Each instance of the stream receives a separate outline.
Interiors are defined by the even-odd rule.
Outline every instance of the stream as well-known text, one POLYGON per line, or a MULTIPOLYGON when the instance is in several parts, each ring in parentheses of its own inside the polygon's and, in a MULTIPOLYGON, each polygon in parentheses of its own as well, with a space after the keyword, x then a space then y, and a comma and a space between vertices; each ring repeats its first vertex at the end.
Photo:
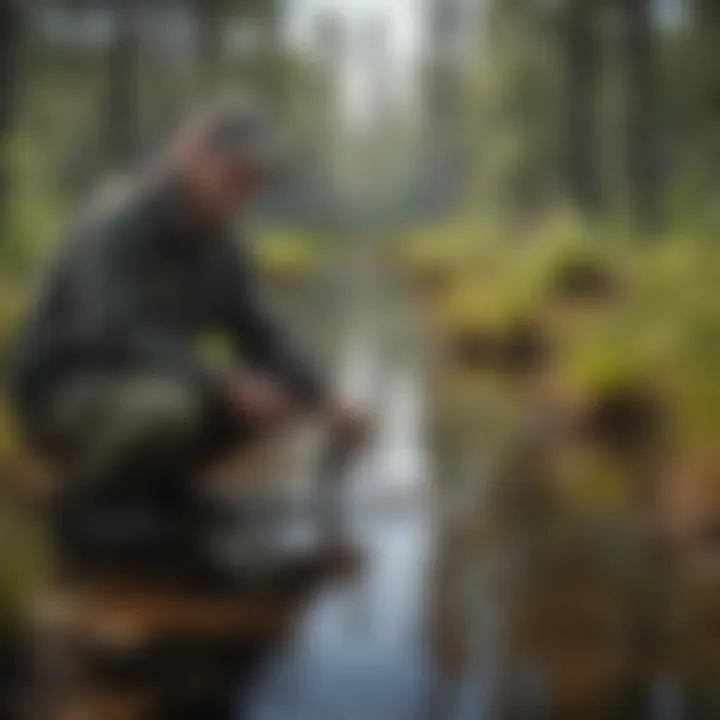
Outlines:
POLYGON ((408 720, 420 717, 429 672, 422 648, 425 575, 431 550, 432 520, 424 489, 429 481, 422 441, 422 373, 417 363, 406 357, 387 359, 387 334, 372 311, 346 324, 349 337, 339 367, 339 384, 349 396, 376 407, 377 436, 368 451, 358 461, 348 483, 348 524, 367 562, 358 578, 346 584, 321 591, 310 603, 294 637, 268 669, 252 699, 249 717, 253 720, 408 720))
MULTIPOLYGON (((340 332, 337 383, 346 395, 375 410, 377 432, 372 443, 346 479, 345 518, 348 533, 360 550, 365 562, 357 577, 342 584, 325 586, 309 601, 293 634, 266 669, 250 698, 243 700, 242 716, 255 720, 459 720, 495 717, 503 683, 503 630, 508 609, 505 602, 480 578, 465 622, 475 651, 467 671, 443 676, 428 647, 428 604, 432 601, 430 589, 437 586, 435 552, 438 547, 439 514, 433 491, 433 468, 425 449, 426 394, 422 345, 414 331, 413 315, 396 291, 369 286, 356 278, 342 285, 344 303, 332 309, 340 332)), ((683 717, 681 699, 671 678, 648 688, 645 717, 671 720, 683 717)), ((512 696, 520 709, 544 706, 542 681, 532 674, 515 678, 512 696)), ((484 503, 482 497, 460 499, 465 503, 484 503)))

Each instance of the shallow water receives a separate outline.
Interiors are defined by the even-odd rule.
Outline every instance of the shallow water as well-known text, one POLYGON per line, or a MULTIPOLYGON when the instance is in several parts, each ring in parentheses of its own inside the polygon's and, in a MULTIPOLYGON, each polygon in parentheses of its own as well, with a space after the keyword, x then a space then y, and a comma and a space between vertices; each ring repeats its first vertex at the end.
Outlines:
MULTIPOLYGON (((368 306, 359 312, 350 302, 351 311, 338 311, 345 336, 338 364, 338 381, 347 395, 376 408, 378 432, 375 441, 347 479, 346 516, 349 529, 367 560, 361 576, 346 584, 322 589, 309 603, 293 635, 261 677, 250 700, 241 708, 251 720, 459 720, 494 717, 503 682, 503 631, 508 620, 506 603, 480 578, 465 623, 475 655, 466 674, 441 679, 438 668, 425 645, 429 588, 433 588, 432 576, 438 514, 433 504, 432 465, 426 456, 423 426, 425 418, 423 361, 409 320, 403 317, 403 306, 384 301, 393 310, 390 317, 368 306)), ((671 677, 648 689, 645 717, 672 720, 684 718, 682 694, 671 677)), ((512 696, 519 707, 530 709, 547 704, 541 675, 529 673, 512 678, 512 696)), ((483 505, 482 493, 458 498, 461 504, 483 505)))
POLYGON ((404 362, 395 366, 382 357, 382 340, 377 324, 370 321, 364 324, 350 323, 352 331, 340 369, 340 383, 350 396, 373 404, 377 409, 378 437, 348 480, 349 525, 366 558, 367 565, 359 578, 343 586, 324 589, 310 604, 294 638, 271 665, 251 702, 251 720, 386 720, 418 718, 427 692, 428 666, 422 647, 423 606, 425 579, 432 538, 431 512, 423 498, 428 477, 422 444, 421 372, 413 363, 404 362))

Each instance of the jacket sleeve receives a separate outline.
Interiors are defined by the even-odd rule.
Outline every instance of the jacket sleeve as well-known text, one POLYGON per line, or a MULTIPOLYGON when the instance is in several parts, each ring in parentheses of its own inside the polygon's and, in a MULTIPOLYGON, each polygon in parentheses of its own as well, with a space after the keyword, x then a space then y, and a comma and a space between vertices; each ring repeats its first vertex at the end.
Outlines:
POLYGON ((248 364, 271 374, 288 388, 293 396, 305 407, 315 407, 321 403, 327 391, 319 373, 295 347, 287 331, 276 319, 263 298, 257 272, 249 251, 237 248, 228 241, 224 267, 222 314, 239 352, 248 364))

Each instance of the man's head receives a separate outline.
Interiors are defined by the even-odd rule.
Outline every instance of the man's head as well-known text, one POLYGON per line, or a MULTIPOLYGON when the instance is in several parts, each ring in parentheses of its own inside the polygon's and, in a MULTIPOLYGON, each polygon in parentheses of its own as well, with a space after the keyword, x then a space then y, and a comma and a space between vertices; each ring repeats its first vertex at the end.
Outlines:
POLYGON ((210 218, 219 221, 227 220, 240 210, 262 190, 269 178, 277 169, 282 159, 280 144, 267 117, 258 104, 249 99, 242 99, 216 105, 204 110, 183 126, 175 139, 172 150, 173 166, 188 187, 195 209, 210 218))

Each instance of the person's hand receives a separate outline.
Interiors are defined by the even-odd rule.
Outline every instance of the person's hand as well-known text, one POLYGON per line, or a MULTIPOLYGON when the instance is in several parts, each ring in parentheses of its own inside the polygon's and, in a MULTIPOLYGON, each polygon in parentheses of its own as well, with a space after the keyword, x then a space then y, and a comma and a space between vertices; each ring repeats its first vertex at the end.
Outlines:
POLYGON ((289 420, 293 411, 293 404, 288 395, 279 384, 266 376, 252 371, 241 371, 231 376, 227 384, 227 396, 232 411, 240 422, 249 424, 259 430, 272 429, 280 426, 289 420))
POLYGON ((336 452, 346 457, 355 453, 366 443, 371 433, 372 423, 369 413, 361 407, 332 397, 325 405, 323 414, 329 423, 332 436, 332 442, 336 452))

